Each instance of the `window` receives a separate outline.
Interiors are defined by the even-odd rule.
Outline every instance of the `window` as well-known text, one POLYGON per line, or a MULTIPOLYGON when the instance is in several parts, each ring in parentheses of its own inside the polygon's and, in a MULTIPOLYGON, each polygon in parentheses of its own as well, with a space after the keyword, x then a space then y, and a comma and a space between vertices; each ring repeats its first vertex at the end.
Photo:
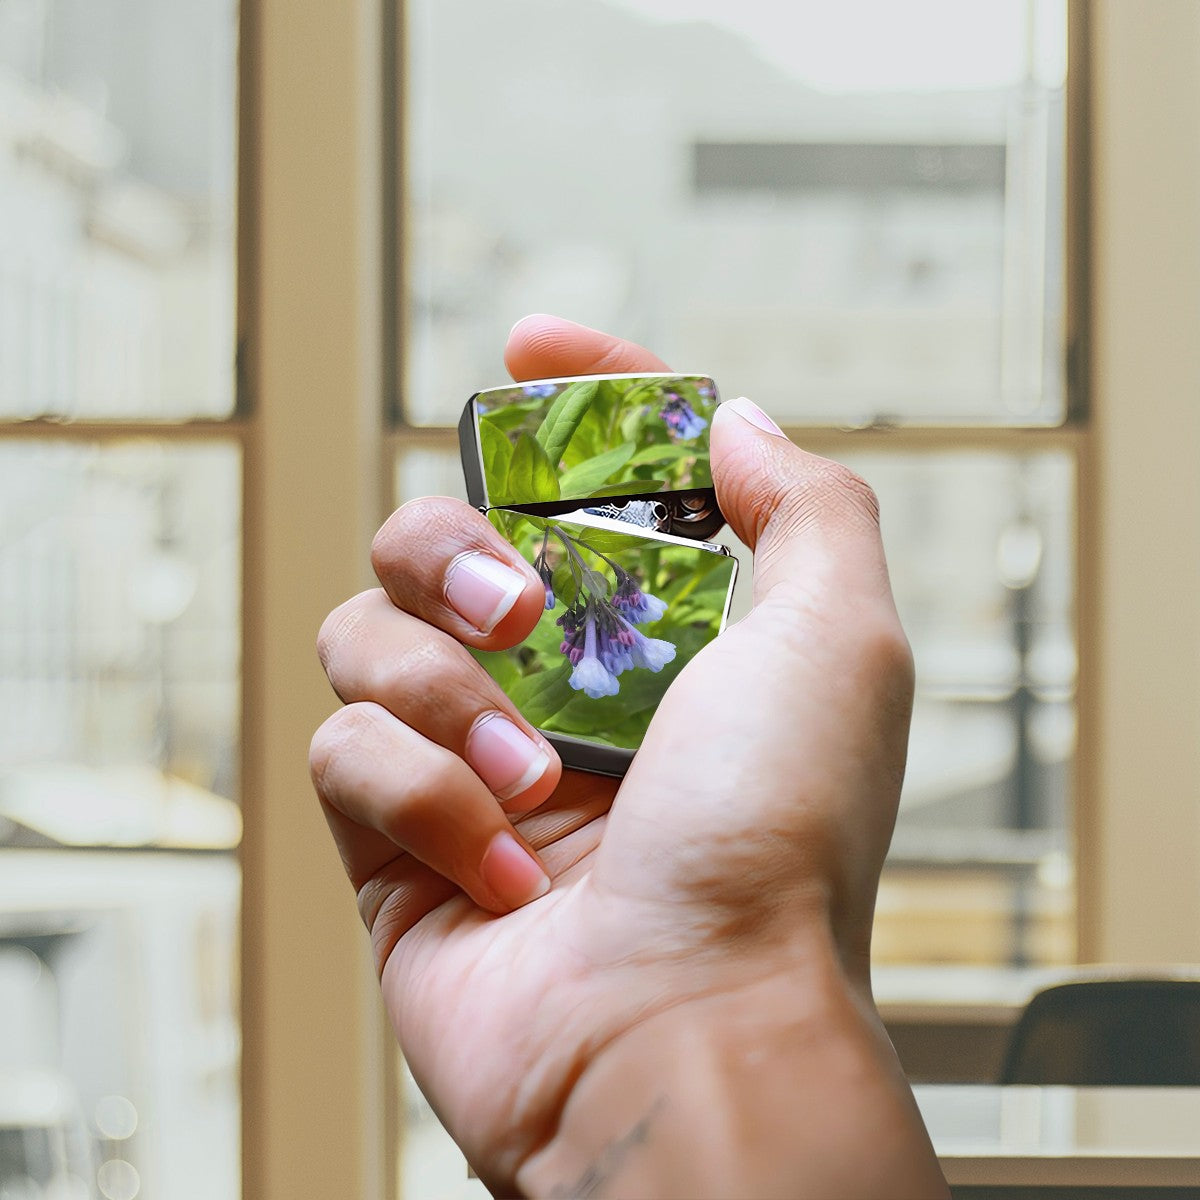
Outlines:
POLYGON ((397 383, 400 424, 445 430, 400 440, 397 500, 427 489, 460 491, 451 428, 466 395, 504 379, 498 353, 511 320, 527 311, 552 311, 642 340, 680 369, 710 372, 724 388, 751 395, 803 442, 856 466, 878 489, 897 600, 916 652, 919 685, 909 773, 877 925, 876 954, 881 962, 1054 963, 1074 958, 1071 784, 1075 725, 1075 471, 1065 386, 1064 188, 1066 15, 1064 3, 953 5, 823 7, 635 0, 534 11, 528 3, 408 3, 406 344, 397 383), (527 30, 497 73, 490 34, 517 26, 527 30), (869 29, 890 48, 877 56, 869 29))
MULTIPOLYGON (((1077 706, 1076 550, 1085 420, 1068 384, 1067 237, 1066 0, 979 4, 721 5, 701 0, 617 0, 585 6, 410 0, 404 6, 404 225, 394 428, 396 502, 424 493, 463 494, 453 427, 466 396, 505 379, 499 353, 512 320, 529 311, 550 311, 642 341, 678 369, 711 373, 728 395, 749 394, 807 447, 849 463, 877 488, 896 599, 916 654, 918 681, 908 775, 876 917, 876 963, 998 966, 1071 963, 1077 954, 1074 813, 1077 706)), ((414 1188, 437 1161, 420 1096, 409 1093, 417 1148, 406 1168, 414 1188)))
POLYGON ((238 993, 242 443, 234 426, 234 268, 236 10, 231 6, 155 0, 8 0, 0 6, 0 497, 0 1007, 7 1016, 0 1048, 0 1089, 22 1135, 0 1153, 0 1191, 43 1185, 56 1195, 207 1197, 239 1193, 238 993))

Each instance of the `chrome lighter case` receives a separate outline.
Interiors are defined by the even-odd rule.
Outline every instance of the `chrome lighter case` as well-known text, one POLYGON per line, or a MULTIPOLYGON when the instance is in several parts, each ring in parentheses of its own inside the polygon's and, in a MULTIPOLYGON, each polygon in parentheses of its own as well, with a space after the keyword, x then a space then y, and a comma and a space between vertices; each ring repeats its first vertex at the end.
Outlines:
POLYGON ((468 498, 536 569, 546 589, 546 608, 531 636, 512 650, 474 653, 526 718, 557 748, 565 766, 616 776, 624 775, 664 692, 680 669, 719 633, 727 619, 738 564, 726 549, 708 541, 724 524, 712 486, 707 437, 718 400, 716 385, 706 376, 662 373, 544 380, 481 391, 468 400, 458 431, 468 498))

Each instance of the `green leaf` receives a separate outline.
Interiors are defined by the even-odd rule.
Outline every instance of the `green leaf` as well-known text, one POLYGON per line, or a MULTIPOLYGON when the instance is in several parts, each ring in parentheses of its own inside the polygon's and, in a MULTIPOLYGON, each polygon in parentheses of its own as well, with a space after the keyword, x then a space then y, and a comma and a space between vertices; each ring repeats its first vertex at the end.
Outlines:
POLYGON ((612 588, 606 576, 603 572, 588 568, 582 572, 582 583, 584 590, 598 597, 605 598, 612 588))
POLYGON ((489 424, 501 431, 510 431, 526 422, 531 420, 534 410, 531 405, 511 405, 492 410, 483 415, 480 420, 480 425, 489 424))
MULTIPOLYGON (((649 710, 635 715, 617 725, 607 725, 600 730, 593 719, 588 718, 575 725, 568 717, 564 724, 563 717, 573 711, 573 706, 568 706, 563 712, 548 720, 545 726, 546 731, 584 737, 588 740, 606 745, 636 750, 642 743, 653 712, 649 710)), ((588 702, 585 696, 584 703, 588 702)))
POLYGON ((564 659, 559 650, 563 637, 563 633, 556 623, 556 618, 560 616, 565 603, 560 597, 556 609, 545 612, 530 635, 521 644, 521 648, 545 656, 549 665, 556 668, 562 664, 564 659))
POLYGON ((508 437, 495 425, 485 419, 479 427, 481 453, 483 462, 485 484, 489 494, 498 486, 503 487, 507 480, 513 455, 513 446, 508 437))
POLYGON ((722 598, 727 591, 734 567, 734 560, 722 555, 698 551, 679 576, 659 592, 660 597, 669 604, 679 601, 700 590, 719 592, 722 598), (714 572, 719 572, 714 581, 707 578, 714 572))
POLYGON ((627 442, 585 461, 565 472, 560 479, 561 494, 568 498, 593 496, 595 491, 628 463, 636 450, 635 443, 627 442))
POLYGON ((500 511, 506 513, 511 522, 507 527, 510 534, 509 541, 524 555, 530 543, 540 543, 545 532, 546 524, 545 519, 534 515, 506 509, 501 510, 493 509, 492 512, 500 511))
POLYGON ((512 543, 514 536, 515 514, 494 508, 488 511, 487 516, 489 521, 505 539, 512 543))
POLYGON ((552 576, 552 585, 556 598, 568 607, 575 601, 578 587, 570 562, 564 561, 557 567, 552 576))
POLYGON ((697 455, 697 448, 668 443, 662 443, 642 446, 630 459, 630 465, 637 466, 654 463, 668 462, 697 455))
POLYGON ((560 470, 566 470, 579 465, 601 454, 612 445, 596 407, 594 405, 580 423, 565 450, 559 465, 560 470))
POLYGON ((482 665, 489 675, 506 693, 521 681, 520 670, 509 651, 484 651, 468 647, 469 653, 482 665))
POLYGON ((598 381, 579 381, 568 386, 554 401, 535 435, 538 444, 553 467, 557 467, 567 446, 579 425, 589 410, 597 394, 598 381))
POLYGON ((543 724, 561 709, 576 694, 570 687, 568 681, 572 670, 571 663, 564 661, 560 667, 551 671, 540 671, 523 678, 508 691, 508 695, 523 716, 535 726, 543 724))
POLYGON ((662 490, 663 484, 661 480, 640 480, 634 479, 611 484, 607 484, 592 491, 589 498, 646 494, 662 490))
POLYGON ((626 534, 621 532, 578 527, 573 527, 572 534, 577 544, 588 550, 594 550, 607 555, 621 554, 623 552, 632 552, 638 554, 639 558, 646 548, 648 539, 635 533, 626 534))
POLYGON ((526 504, 558 500, 560 495, 558 479, 554 468, 540 444, 528 434, 521 434, 512 457, 505 486, 505 494, 501 502, 512 504, 526 504))

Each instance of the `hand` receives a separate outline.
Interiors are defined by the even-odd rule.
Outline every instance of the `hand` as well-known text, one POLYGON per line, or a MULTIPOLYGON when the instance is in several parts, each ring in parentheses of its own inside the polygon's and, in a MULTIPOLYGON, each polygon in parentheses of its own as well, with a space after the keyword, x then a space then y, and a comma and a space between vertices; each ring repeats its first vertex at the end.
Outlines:
MULTIPOLYGON (((944 1186, 917 1111, 870 1000, 869 947, 875 894, 899 799, 912 697, 912 660, 892 602, 872 491, 846 468, 798 450, 748 401, 721 405, 711 429, 712 467, 719 500, 734 532, 755 551, 754 609, 686 666, 667 693, 623 782, 562 770, 554 751, 522 718, 464 648, 503 649, 527 637, 544 606, 541 580, 479 513, 459 502, 432 498, 403 505, 377 535, 372 557, 382 588, 353 598, 329 616, 319 637, 321 659, 344 707, 319 729, 310 752, 314 782, 370 932, 388 1011, 416 1080, 487 1185, 501 1195, 945 1195, 944 1186)), ((514 379, 666 369, 644 349, 567 322, 537 316, 517 325, 505 354, 514 379)))

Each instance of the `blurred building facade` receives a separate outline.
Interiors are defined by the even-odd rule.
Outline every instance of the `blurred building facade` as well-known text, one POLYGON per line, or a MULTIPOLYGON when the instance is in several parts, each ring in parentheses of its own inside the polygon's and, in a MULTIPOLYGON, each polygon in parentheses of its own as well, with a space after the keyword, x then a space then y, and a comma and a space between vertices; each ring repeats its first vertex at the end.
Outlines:
POLYGON ((235 443, 176 441, 167 424, 230 415, 234 397, 234 145, 236 10, 197 2, 6 0, 0 7, 0 420, 122 422, 128 436, 22 436, 17 424, 0 441, 0 1032, 0 1191, 25 1196, 235 1196, 239 1187, 236 956, 240 881, 237 863, 241 509, 240 451, 235 443))

